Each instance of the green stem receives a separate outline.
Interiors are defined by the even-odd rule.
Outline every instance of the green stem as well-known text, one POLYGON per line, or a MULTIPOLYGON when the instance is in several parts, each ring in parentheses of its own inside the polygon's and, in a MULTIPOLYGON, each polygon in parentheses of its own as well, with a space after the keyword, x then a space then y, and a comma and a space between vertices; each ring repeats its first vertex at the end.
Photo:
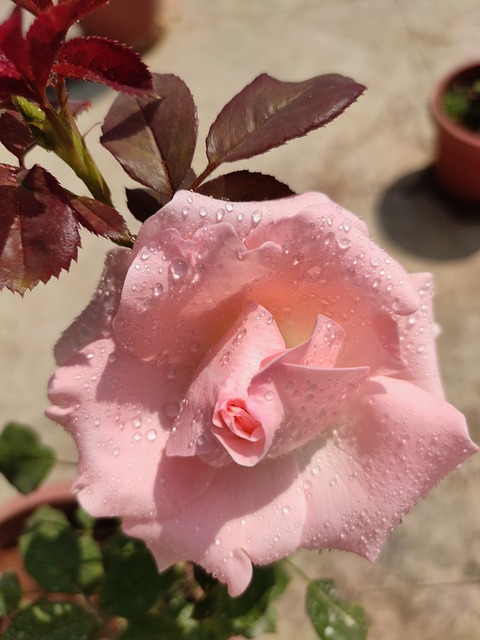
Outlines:
POLYGON ((80 134, 75 120, 66 102, 61 105, 60 113, 50 106, 44 110, 52 129, 51 149, 71 167, 76 174, 85 184, 94 198, 112 206, 111 195, 107 184, 85 144, 84 138, 80 134))

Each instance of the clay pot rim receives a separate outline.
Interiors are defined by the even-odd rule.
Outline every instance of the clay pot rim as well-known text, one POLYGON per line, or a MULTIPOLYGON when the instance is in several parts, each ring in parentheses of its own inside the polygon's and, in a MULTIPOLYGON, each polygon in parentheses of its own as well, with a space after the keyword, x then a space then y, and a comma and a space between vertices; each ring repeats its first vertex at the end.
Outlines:
POLYGON ((18 534, 18 529, 28 516, 38 507, 42 505, 50 505, 57 508, 64 508, 68 506, 74 507, 76 503, 76 498, 72 491, 72 487, 71 482, 60 482, 58 483, 47 484, 27 495, 20 494, 13 497, 11 500, 0 506, 0 548, 9 546, 13 544, 18 534))
POLYGON ((454 137, 458 138, 465 144, 476 148, 480 146, 480 133, 473 132, 454 122, 442 108, 442 99, 447 89, 456 77, 468 71, 476 68, 480 71, 480 60, 472 60, 474 61, 457 66, 444 76, 436 85, 430 97, 430 111, 434 120, 440 126, 446 130, 454 137))

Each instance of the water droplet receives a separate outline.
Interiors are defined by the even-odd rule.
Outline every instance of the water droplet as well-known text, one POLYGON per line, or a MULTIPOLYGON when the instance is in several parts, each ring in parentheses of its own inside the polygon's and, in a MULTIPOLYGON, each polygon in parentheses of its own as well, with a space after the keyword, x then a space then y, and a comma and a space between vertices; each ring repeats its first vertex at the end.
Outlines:
POLYGON ((115 449, 114 447, 112 454, 113 452, 113 455, 117 457, 120 453, 120 449, 117 447, 115 449))
POLYGON ((228 212, 232 212, 234 208, 232 204, 227 202, 225 206, 225 208, 228 212))
POLYGON ((236 217, 237 217, 237 221, 240 223, 243 219, 244 215, 243 213, 239 212, 236 217))
POLYGON ((95 356, 95 354, 90 352, 86 354, 86 358, 89 360, 93 359, 95 356))
POLYGON ((157 437, 157 433, 155 429, 151 429, 147 432, 146 436, 149 441, 155 441, 157 437))
POLYGON ((219 209, 216 213, 216 218, 217 222, 221 222, 223 219, 224 215, 224 211, 221 209, 219 209))
POLYGON ((282 509, 282 513, 286 515, 287 514, 290 512, 290 507, 288 506, 284 506, 282 509))
POLYGON ((222 539, 219 537, 218 536, 215 540, 215 544, 218 546, 221 545, 222 539))
POLYGON ((265 398, 268 402, 269 401, 273 400, 274 394, 272 393, 274 392, 270 390, 265 393, 265 398))
POLYGON ((252 223, 255 227, 256 226, 261 222, 263 214, 262 213, 260 210, 255 210, 252 214, 252 223))
POLYGON ((153 293, 154 297, 160 297, 164 289, 163 285, 160 283, 156 283, 153 287, 153 293))
POLYGON ((149 259, 151 255, 150 251, 149 250, 145 248, 142 252, 140 256, 142 261, 145 261, 149 259))
POLYGON ((136 429, 140 428, 142 424, 142 420, 141 417, 137 417, 133 419, 132 423, 135 429, 136 429))
POLYGON ((193 202, 193 198, 190 196, 187 197, 187 202, 190 204, 194 203, 193 202))
POLYGON ((248 329, 244 328, 240 330, 236 337, 236 341, 238 342, 241 341, 246 334, 248 329))
POLYGON ((138 442, 139 441, 140 441, 142 437, 141 433, 138 433, 138 432, 134 434, 134 440, 138 442))
POLYGON ((178 259, 173 260, 171 264, 169 269, 171 274, 174 280, 178 280, 186 276, 188 270, 188 266, 186 262, 182 259, 178 258, 178 259))
POLYGON ((312 475, 316 476, 319 475, 320 471, 320 469, 316 464, 311 470, 312 475))
POLYGON ((303 484, 303 487, 305 490, 309 490, 311 488, 312 484, 310 481, 306 480, 303 484))

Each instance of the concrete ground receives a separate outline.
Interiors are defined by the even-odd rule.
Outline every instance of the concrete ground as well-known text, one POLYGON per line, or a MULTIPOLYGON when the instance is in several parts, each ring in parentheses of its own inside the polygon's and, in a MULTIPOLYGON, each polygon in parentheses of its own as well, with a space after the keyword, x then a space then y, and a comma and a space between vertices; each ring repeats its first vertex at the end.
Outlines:
MULTIPOLYGON (((365 219, 374 238, 410 271, 432 271, 436 282, 436 316, 442 331, 437 345, 448 399, 466 414, 474 440, 480 441, 480 291, 480 218, 461 219, 462 207, 446 201, 430 181, 434 132, 427 111, 427 100, 435 81, 455 64, 479 57, 480 5, 477 0, 256 0, 165 0, 163 10, 164 37, 145 57, 153 71, 175 73, 184 79, 193 92, 199 109, 201 141, 223 104, 261 71, 292 82, 327 72, 341 72, 368 86, 367 94, 330 126, 248 163, 249 168, 273 174, 297 191, 321 190, 365 219)), ((344 553, 299 553, 293 560, 312 577, 333 577, 342 593, 363 603, 372 622, 369 640, 480 640, 480 456, 475 457, 440 484, 404 521, 391 538, 376 565, 344 553)), ((107 242, 85 235, 78 263, 58 280, 19 298, 7 292, 0 297, 0 425, 13 418, 39 428, 45 440, 56 447, 62 460, 75 460, 74 446, 66 435, 42 416, 46 401, 45 387, 54 367, 52 348, 60 333, 87 303, 101 270, 107 242)), ((125 178, 115 161, 97 144, 99 125, 113 98, 112 92, 95 92, 92 110, 82 117, 81 127, 95 148, 120 210, 126 211, 122 187, 125 178)), ((283 603, 278 639, 316 637, 303 613, 303 580, 297 576, 283 603)), ((65 185, 80 189, 73 175, 50 156, 47 163, 65 185)), ((73 465, 60 464, 51 479, 72 477, 73 465)), ((0 502, 6 501, 13 493, 4 481, 0 485, 0 502)), ((197 170, 204 167, 204 151, 200 143, 196 160, 197 170)), ((10 2, 1 0, 0 15, 8 13, 10 2)), ((8 153, 0 149, 0 161, 10 161, 8 153)))

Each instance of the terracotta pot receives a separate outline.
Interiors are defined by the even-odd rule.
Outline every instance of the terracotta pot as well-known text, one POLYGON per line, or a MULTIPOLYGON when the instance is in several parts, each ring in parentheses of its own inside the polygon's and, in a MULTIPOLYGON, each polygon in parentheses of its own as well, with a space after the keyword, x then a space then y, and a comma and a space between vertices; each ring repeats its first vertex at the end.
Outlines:
POLYGON ((80 25, 85 34, 107 37, 121 42, 140 52, 145 51, 154 44, 160 35, 161 29, 159 20, 160 0, 112 0, 107 4, 99 8, 81 20, 80 25))
POLYGON ((61 510, 68 516, 72 514, 77 506, 76 497, 72 494, 70 483, 59 483, 61 484, 46 485, 41 487, 27 496, 17 496, 11 501, 4 505, 0 506, 0 573, 11 569, 15 569, 24 588, 29 589, 35 586, 34 580, 24 571, 22 559, 17 548, 17 541, 23 530, 27 519, 39 506, 47 504, 61 510))
POLYGON ((467 79, 475 76, 480 79, 480 62, 462 66, 454 70, 438 83, 432 95, 430 105, 431 113, 438 131, 435 159, 435 172, 438 179, 448 192, 462 200, 479 203, 480 199, 480 134, 470 130, 453 121, 443 109, 443 102, 445 93, 455 80, 460 77, 467 79))

